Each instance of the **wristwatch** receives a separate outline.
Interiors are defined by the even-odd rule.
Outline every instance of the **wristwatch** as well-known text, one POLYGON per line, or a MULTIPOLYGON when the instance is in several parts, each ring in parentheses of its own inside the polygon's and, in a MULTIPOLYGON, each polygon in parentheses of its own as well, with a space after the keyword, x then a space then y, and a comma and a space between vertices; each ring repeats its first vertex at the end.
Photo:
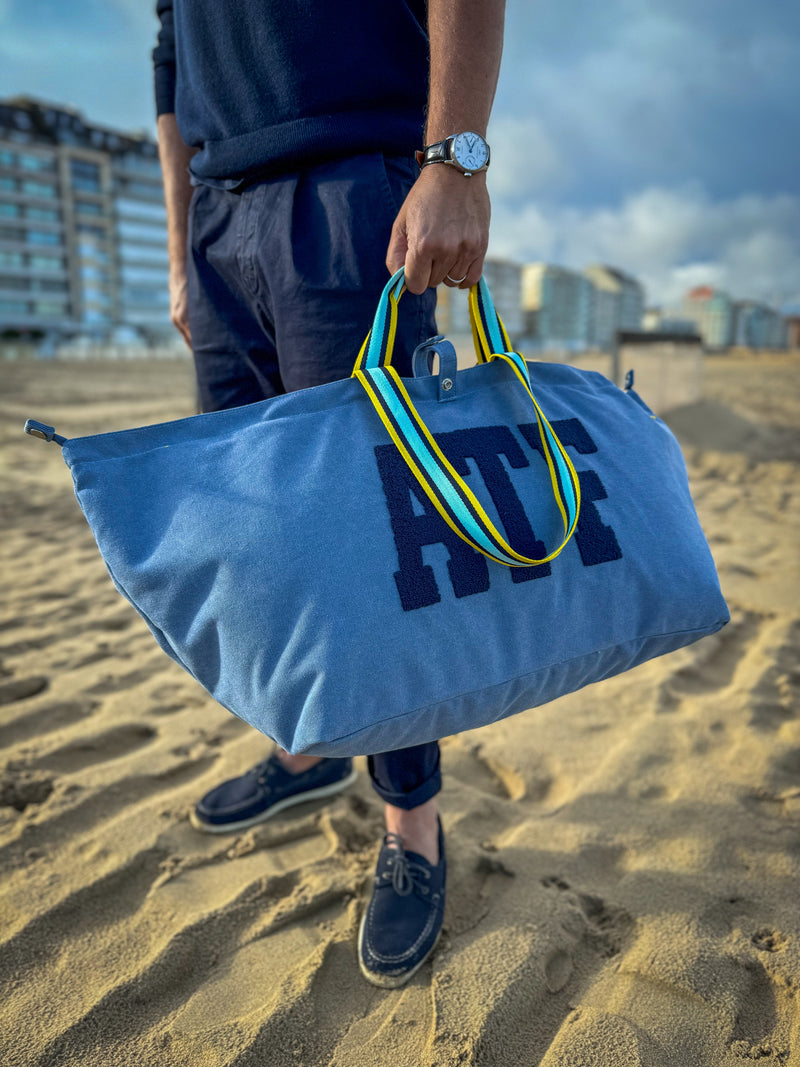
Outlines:
POLYGON ((427 146, 417 154, 417 161, 421 168, 432 163, 444 163, 454 167, 467 177, 484 170, 490 165, 490 149, 484 138, 476 132, 468 131, 452 135, 443 140, 427 146))

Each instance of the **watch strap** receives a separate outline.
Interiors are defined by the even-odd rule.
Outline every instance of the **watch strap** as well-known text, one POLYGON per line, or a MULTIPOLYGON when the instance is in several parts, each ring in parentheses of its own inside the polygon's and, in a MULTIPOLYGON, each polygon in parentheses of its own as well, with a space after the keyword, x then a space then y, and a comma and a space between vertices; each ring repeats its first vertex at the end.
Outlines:
POLYGON ((445 139, 427 146, 422 150, 416 153, 418 163, 420 167, 433 163, 445 163, 450 162, 450 157, 448 149, 452 136, 445 139))

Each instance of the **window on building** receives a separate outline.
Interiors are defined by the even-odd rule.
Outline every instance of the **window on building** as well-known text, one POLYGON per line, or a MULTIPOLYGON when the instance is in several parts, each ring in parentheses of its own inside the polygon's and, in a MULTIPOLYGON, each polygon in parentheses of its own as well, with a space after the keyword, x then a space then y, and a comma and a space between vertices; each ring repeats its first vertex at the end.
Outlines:
POLYGON ((103 209, 102 205, 90 201, 76 200, 75 203, 75 209, 78 214, 86 215, 99 216, 103 214, 103 209))
POLYGON ((28 233, 28 242, 32 244, 51 246, 59 246, 61 243, 61 236, 56 232, 48 232, 44 231, 30 230, 28 233))
POLYGON ((23 180, 21 184, 22 192, 32 196, 47 198, 54 198, 56 195, 56 186, 40 182, 29 180, 23 180))
POLYGON ((0 191, 7 192, 15 192, 17 188, 17 181, 13 178, 2 176, 0 179, 0 191))
POLYGON ((166 229, 149 224, 121 220, 118 225, 118 232, 121 238, 126 241, 136 241, 166 243, 166 229))
POLYGON ((62 258, 51 256, 46 256, 33 254, 29 256, 29 265, 31 269, 59 271, 63 269, 64 264, 62 258))
POLYGON ((83 280, 88 282, 97 281, 107 283, 109 279, 108 271, 98 266, 85 262, 80 265, 80 275, 83 280))
POLYGON ((0 202, 0 217, 9 218, 13 218, 20 217, 21 213, 21 209, 19 205, 8 202, 0 202))
POLYGON ((0 275, 0 289, 5 290, 28 290, 30 287, 30 279, 23 277, 11 275, 0 275))
POLYGON ((45 222, 60 222, 60 217, 59 212, 54 209, 27 206, 25 210, 25 215, 28 219, 45 222))
POLYGON ((7 149, 0 149, 0 167, 12 168, 17 166, 17 157, 15 153, 7 149))
POLYGON ((132 152, 127 152, 119 159, 118 164, 121 169, 128 171, 137 172, 143 175, 148 175, 160 179, 161 177, 161 169, 158 160, 144 157, 132 152))
POLYGON ((80 256, 84 259, 92 259, 99 263, 107 264, 109 261, 109 255, 105 250, 99 247, 94 241, 88 240, 80 240, 78 247, 80 256))
POLYGON ((34 310, 35 314, 45 317, 63 317, 67 311, 64 303, 59 303, 48 301, 38 301, 34 303, 34 310))
POLYGON ((100 169, 99 165, 86 160, 72 158, 70 162, 71 184, 74 189, 86 192, 101 192, 100 169))
POLYGON ((86 309, 83 314, 82 319, 84 323, 92 325, 110 323, 110 318, 108 314, 102 311, 94 309, 86 309))
POLYGON ((165 274, 164 269, 157 266, 152 267, 148 266, 133 266, 124 264, 121 273, 124 284, 151 283, 158 285, 163 284, 165 274))
POLYGON ((76 227, 79 234, 94 238, 102 241, 106 239, 107 235, 107 231, 102 227, 81 223, 76 227))
POLYGON ((19 164, 22 169, 30 171, 43 171, 45 172, 54 170, 54 161, 52 157, 46 157, 24 153, 19 155, 19 164))
POLYGON ((19 315, 25 315, 29 314, 29 306, 26 301, 16 300, 8 300, 2 299, 0 302, 0 314, 19 315))
POLYGON ((109 307, 111 303, 111 298, 108 293, 100 289, 86 287, 82 292, 82 296, 85 303, 102 307, 109 307))
POLYGON ((21 268, 23 265, 23 257, 21 253, 17 252, 12 252, 0 250, 0 266, 8 267, 21 268))
POLYGON ((0 240, 11 241, 25 241, 25 230, 19 228, 2 225, 0 225, 0 240))
POLYGON ((124 245, 120 251, 123 269, 129 264, 145 264, 154 266, 158 264, 168 266, 168 249, 162 244, 157 246, 145 245, 124 245))
POLYGON ((121 184, 120 191, 124 196, 134 198, 142 198, 149 201, 155 201, 163 203, 163 187, 159 184, 150 184, 138 181, 125 181, 121 184))
POLYGON ((167 287, 162 285, 156 288, 140 286, 130 286, 125 288, 122 293, 122 300, 124 304, 136 307, 156 307, 160 305, 169 303, 169 293, 167 287))
POLYGON ((140 219, 154 223, 160 223, 166 226, 166 210, 162 200, 158 202, 145 202, 123 198, 118 198, 115 205, 118 215, 127 219, 136 220, 140 219))
POLYGON ((66 293, 68 289, 67 282, 51 279, 36 279, 34 287, 35 291, 46 293, 66 293))

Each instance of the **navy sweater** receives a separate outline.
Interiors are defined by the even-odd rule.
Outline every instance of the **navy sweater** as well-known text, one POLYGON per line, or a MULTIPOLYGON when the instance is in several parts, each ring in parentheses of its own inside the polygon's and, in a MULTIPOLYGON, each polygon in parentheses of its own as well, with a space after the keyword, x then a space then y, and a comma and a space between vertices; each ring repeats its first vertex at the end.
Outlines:
POLYGON ((288 171, 297 166, 338 156, 371 151, 408 155, 421 146, 428 77, 428 44, 425 0, 183 0, 157 0, 157 12, 162 24, 153 54, 157 114, 174 112, 183 141, 200 149, 190 167, 199 180, 221 180, 288 171))

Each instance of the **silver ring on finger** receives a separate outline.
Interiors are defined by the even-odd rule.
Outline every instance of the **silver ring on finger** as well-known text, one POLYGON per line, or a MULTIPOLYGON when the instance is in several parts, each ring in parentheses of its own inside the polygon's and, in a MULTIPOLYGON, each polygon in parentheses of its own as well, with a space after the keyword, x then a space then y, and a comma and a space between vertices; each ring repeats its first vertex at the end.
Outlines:
POLYGON ((460 284, 466 279, 467 275, 466 273, 462 278, 456 279, 452 278, 449 274, 446 275, 446 279, 454 284, 460 284))

